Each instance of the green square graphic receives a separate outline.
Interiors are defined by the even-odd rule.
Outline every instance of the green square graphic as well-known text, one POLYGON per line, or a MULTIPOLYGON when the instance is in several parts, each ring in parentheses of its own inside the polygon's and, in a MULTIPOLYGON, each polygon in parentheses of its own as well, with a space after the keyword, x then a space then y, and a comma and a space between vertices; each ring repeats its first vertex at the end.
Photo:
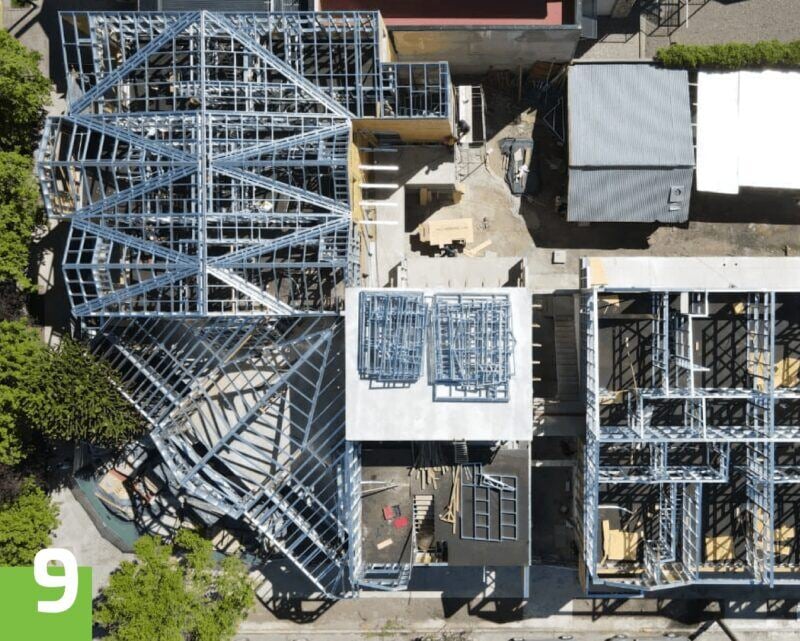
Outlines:
MULTIPOLYGON (((37 611, 37 601, 56 601, 63 595, 63 588, 47 588, 35 583, 33 567, 0 567, 0 626, 2 626, 2 638, 11 641, 92 641, 92 601, 91 580, 92 572, 90 567, 78 567, 78 592, 75 601, 69 609, 61 613, 41 613, 37 611)), ((55 575, 64 570, 59 567, 49 567, 48 573, 55 575)))

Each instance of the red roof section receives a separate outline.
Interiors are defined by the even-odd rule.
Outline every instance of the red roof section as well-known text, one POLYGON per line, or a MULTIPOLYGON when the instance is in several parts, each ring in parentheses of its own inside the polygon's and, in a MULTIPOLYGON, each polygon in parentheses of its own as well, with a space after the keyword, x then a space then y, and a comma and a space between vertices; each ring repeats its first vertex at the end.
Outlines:
POLYGON ((356 11, 379 10, 388 26, 416 26, 421 25, 462 26, 475 25, 504 26, 559 25, 572 22, 569 0, 367 0, 321 0, 320 9, 326 11, 356 11))

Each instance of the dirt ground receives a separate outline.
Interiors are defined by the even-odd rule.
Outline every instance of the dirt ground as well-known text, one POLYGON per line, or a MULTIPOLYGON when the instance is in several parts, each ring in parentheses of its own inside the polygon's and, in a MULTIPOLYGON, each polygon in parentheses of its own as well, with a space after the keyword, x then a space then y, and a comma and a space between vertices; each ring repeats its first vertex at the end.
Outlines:
POLYGON ((556 209, 556 196, 565 196, 567 185, 567 148, 540 122, 528 91, 529 79, 523 83, 522 100, 518 100, 519 90, 516 77, 506 75, 483 78, 487 127, 486 166, 472 173, 464 182, 466 193, 457 208, 473 217, 476 233, 475 244, 491 239, 486 255, 526 257, 528 264, 528 281, 531 288, 542 291, 578 287, 578 263, 581 256, 610 254, 667 256, 712 255, 751 255, 776 256, 800 254, 800 228, 795 225, 800 216, 798 196, 789 192, 754 190, 734 196, 693 193, 689 223, 677 225, 625 223, 583 225, 569 222, 556 209), (533 196, 513 196, 505 183, 503 160, 498 144, 505 137, 527 138, 533 136, 541 179, 541 189, 533 196), (558 265, 552 263, 554 250, 565 250, 566 262, 558 265))

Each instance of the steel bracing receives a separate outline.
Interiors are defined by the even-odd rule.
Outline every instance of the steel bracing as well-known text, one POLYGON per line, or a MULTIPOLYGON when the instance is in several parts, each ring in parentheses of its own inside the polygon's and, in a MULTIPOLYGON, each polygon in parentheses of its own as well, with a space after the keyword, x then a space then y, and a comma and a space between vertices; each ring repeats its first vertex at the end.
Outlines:
MULTIPOLYGON (((360 247, 353 226, 351 184, 348 161, 353 149, 352 131, 354 119, 438 118, 452 121, 447 63, 382 63, 387 48, 378 13, 322 13, 228 14, 197 11, 184 13, 62 13, 61 31, 68 88, 66 114, 47 120, 36 162, 47 215, 70 222, 62 269, 74 316, 81 318, 95 354, 116 368, 122 390, 152 425, 151 437, 165 463, 170 485, 207 524, 226 516, 246 524, 268 552, 286 556, 327 598, 353 595, 367 572, 360 551, 360 465, 358 448, 345 442, 341 320, 344 286, 358 277, 360 247)), ((401 588, 408 570, 402 569, 390 585, 401 588)))
POLYGON ((777 522, 778 489, 800 482, 792 456, 799 429, 792 415, 775 418, 778 409, 786 415, 800 392, 800 378, 778 380, 776 371, 796 365, 794 354, 800 347, 795 329, 799 323, 792 313, 795 294, 760 292, 658 291, 615 291, 588 285, 590 264, 585 261, 581 310, 586 389, 586 436, 580 480, 581 539, 588 586, 595 590, 643 592, 692 584, 800 584, 800 574, 788 539, 794 540, 794 522, 777 522), (618 321, 630 335, 640 332, 640 344, 602 358, 601 328, 618 321), (627 296, 650 314, 632 314, 626 322, 624 312, 600 313, 599 297, 616 304, 627 296), (623 388, 605 389, 599 371, 610 364, 632 378, 623 388), (606 539, 612 527, 620 527, 617 538, 633 546, 622 554, 606 539), (713 324, 711 308, 719 310, 723 321, 713 324), (779 321, 777 312, 783 304, 788 310, 779 321), (720 496, 727 497, 722 518, 720 496), (780 327, 782 346, 775 348, 780 327), (718 334, 721 326, 726 333, 724 341, 718 334), (782 448, 791 453, 787 461, 782 448))

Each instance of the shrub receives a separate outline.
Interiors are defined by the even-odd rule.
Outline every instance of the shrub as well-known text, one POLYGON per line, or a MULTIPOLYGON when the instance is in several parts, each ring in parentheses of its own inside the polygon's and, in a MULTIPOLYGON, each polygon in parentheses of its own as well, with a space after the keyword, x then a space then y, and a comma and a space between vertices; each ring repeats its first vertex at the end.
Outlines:
POLYGON ((49 547, 51 543, 51 533, 58 525, 58 508, 38 485, 31 478, 23 483, 16 498, 0 502, 0 566, 24 566, 32 564, 35 554, 43 548, 49 547))
POLYGON ((715 45, 689 45, 675 44, 658 50, 655 56, 656 61, 669 68, 696 69, 714 69, 735 70, 749 68, 795 68, 800 67, 800 40, 788 42, 772 40, 759 42, 755 44, 731 43, 715 45))

